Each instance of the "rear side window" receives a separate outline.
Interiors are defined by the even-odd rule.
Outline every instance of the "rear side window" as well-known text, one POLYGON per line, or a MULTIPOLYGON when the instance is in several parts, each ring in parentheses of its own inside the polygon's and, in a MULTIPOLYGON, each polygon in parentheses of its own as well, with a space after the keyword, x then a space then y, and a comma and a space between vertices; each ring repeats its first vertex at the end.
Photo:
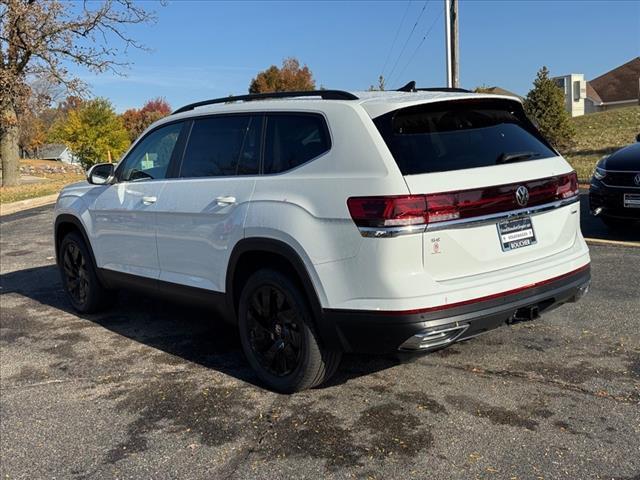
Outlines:
POLYGON ((324 118, 320 115, 310 114, 284 114, 280 115, 268 115, 267 120, 264 165, 264 174, 270 174, 283 172, 294 168, 324 153, 330 149, 330 140, 324 118))
POLYGON ((411 107, 395 111, 377 118, 374 121, 396 161, 403 175, 407 175, 475 168, 550 157, 557 155, 526 117, 520 105, 510 101, 478 99, 479 100, 442 102, 411 107))
POLYGON ((180 171, 180 177, 211 177, 237 175, 255 175, 259 172, 260 149, 262 126, 262 116, 234 115, 196 119, 191 130, 180 171))

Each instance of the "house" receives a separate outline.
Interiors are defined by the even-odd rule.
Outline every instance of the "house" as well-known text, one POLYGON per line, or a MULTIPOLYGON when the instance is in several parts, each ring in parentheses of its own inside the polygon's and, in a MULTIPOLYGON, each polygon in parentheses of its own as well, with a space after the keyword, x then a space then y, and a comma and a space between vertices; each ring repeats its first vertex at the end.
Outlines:
POLYGON ((587 87, 585 105, 585 113, 589 113, 623 107, 636 105, 640 104, 640 57, 637 57, 632 60, 588 82, 587 87))
POLYGON ((565 98, 565 108, 573 117, 600 111, 640 104, 640 57, 636 57, 630 61, 590 81, 585 81, 583 74, 571 74, 555 77, 554 80, 563 91, 565 98))
POLYGON ((476 91, 480 91, 483 93, 493 94, 500 95, 516 97, 520 99, 524 98, 514 93, 502 88, 497 86, 492 86, 494 87, 481 87, 476 91))
POLYGON ((37 156, 41 159, 46 160, 60 161, 66 163, 72 163, 76 164, 79 163, 76 157, 72 153, 66 145, 62 144, 43 144, 38 150, 37 156))

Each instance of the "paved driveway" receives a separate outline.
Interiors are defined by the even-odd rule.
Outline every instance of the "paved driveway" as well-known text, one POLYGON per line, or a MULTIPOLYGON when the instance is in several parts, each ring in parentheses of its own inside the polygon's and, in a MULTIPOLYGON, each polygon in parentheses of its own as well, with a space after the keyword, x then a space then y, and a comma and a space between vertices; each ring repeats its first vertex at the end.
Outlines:
POLYGON ((1 226, 0 417, 1 478, 226 478, 393 478, 448 479, 493 478, 640 479, 640 252, 638 248, 593 246, 593 290, 584 300, 552 312, 539 321, 506 327, 434 354, 401 360, 391 357, 347 356, 332 385, 293 396, 282 396, 261 389, 245 363, 234 330, 216 323, 209 312, 126 293, 108 313, 81 317, 72 312, 62 292, 51 248, 51 207, 3 218, 1 226))

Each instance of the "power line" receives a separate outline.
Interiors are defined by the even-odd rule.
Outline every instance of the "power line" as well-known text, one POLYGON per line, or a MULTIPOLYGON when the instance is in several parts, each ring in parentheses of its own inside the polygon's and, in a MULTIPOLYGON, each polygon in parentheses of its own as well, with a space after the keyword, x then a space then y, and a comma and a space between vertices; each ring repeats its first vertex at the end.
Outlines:
POLYGON ((429 0, 426 0, 421 11, 408 36, 402 48, 400 53, 395 62, 390 74, 389 75, 389 79, 391 79, 398 63, 404 52, 408 43, 412 36, 421 18, 424 13, 428 3, 429 3, 429 0))
POLYGON ((424 35, 422 39, 412 54, 409 60, 405 65, 399 74, 399 78, 402 79, 402 76, 407 67, 411 64, 415 56, 423 44, 431 31, 434 27, 436 23, 442 15, 442 10, 434 20, 424 35))
POLYGON ((401 21, 395 34, 394 39, 389 50, 385 60, 383 68, 381 72, 381 76, 384 76, 385 71, 392 52, 394 48, 400 31, 403 24, 412 1, 413 0, 409 0, 406 7, 401 21))

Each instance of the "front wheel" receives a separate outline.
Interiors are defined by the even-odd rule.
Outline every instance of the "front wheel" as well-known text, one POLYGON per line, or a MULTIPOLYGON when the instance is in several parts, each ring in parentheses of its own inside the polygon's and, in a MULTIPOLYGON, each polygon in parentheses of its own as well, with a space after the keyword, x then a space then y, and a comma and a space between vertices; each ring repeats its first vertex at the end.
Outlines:
POLYGON ((260 379, 273 390, 284 393, 291 393, 314 387, 327 380, 336 370, 341 358, 341 352, 330 351, 321 347, 313 326, 312 315, 305 298, 301 291, 288 277, 277 271, 265 268, 253 274, 247 282, 241 294, 239 305, 239 325, 242 347, 248 360, 260 379))
POLYGON ((113 300, 114 292, 104 288, 97 276, 96 269, 87 246, 79 234, 73 232, 66 235, 60 244, 59 265, 63 286, 66 293, 74 308, 81 313, 92 313, 102 309, 113 300))

